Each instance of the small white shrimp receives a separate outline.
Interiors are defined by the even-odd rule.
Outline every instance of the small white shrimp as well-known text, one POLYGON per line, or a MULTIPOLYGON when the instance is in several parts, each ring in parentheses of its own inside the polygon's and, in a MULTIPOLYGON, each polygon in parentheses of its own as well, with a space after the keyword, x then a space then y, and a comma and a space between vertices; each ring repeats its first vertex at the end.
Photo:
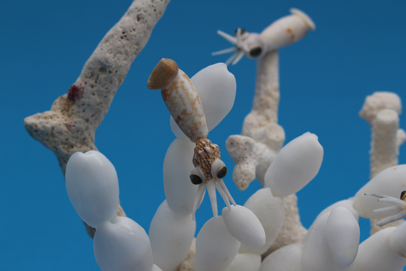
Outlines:
POLYGON ((297 9, 292 8, 290 10, 292 14, 284 17, 274 22, 259 34, 257 33, 249 33, 241 28, 236 29, 234 37, 219 30, 217 33, 224 38, 236 46, 231 48, 212 53, 212 55, 217 55, 237 51, 225 62, 228 66, 232 61, 233 65, 239 62, 241 58, 245 55, 250 58, 259 58, 269 52, 291 44, 299 40, 305 36, 309 29, 315 30, 315 25, 308 15, 297 9))
POLYGON ((199 185, 196 197, 193 206, 193 218, 203 199, 206 187, 208 191, 212 207, 214 217, 218 216, 216 193, 216 187, 228 207, 230 207, 230 200, 234 206, 235 202, 224 183, 222 179, 227 175, 227 169, 223 161, 220 160, 221 157, 218 145, 214 144, 207 138, 208 132, 205 115, 199 95, 190 79, 183 71, 179 69, 175 61, 168 59, 162 59, 151 73, 146 86, 151 89, 161 89, 161 93, 165 103, 173 118, 179 127, 183 132, 192 142, 197 143, 194 149, 193 164, 195 166, 190 175, 190 179, 193 184, 199 185))

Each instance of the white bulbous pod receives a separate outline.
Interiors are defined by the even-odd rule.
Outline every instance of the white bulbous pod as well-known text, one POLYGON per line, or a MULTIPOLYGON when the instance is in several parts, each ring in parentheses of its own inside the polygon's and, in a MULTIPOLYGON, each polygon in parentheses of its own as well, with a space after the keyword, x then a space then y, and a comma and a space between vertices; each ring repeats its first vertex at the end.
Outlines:
POLYGON ((152 270, 150 271, 162 271, 162 269, 156 265, 154 264, 153 263, 152 270))
POLYGON ((273 195, 279 197, 284 197, 297 192, 310 182, 317 174, 320 168, 323 158, 323 148, 318 141, 318 137, 314 134, 307 132, 291 141, 281 149, 268 169, 265 175, 265 186, 270 187, 273 195))
MULTIPOLYGON (((192 77, 191 80, 199 95, 205 114, 208 131, 210 131, 216 127, 232 109, 236 94, 236 81, 234 75, 228 71, 226 63, 218 63, 217 64, 211 65, 201 70, 192 77)), ((170 121, 171 128, 176 137, 185 139, 189 138, 184 134, 171 116, 170 121)))
POLYGON ((240 247, 240 242, 231 235, 226 227, 222 217, 218 216, 212 218, 205 223, 199 233, 196 239, 196 254, 193 262, 193 266, 196 271, 222 271, 226 269, 230 266, 240 247))
POLYGON ((327 222, 331 212, 326 212, 318 217, 306 235, 304 244, 302 257, 301 262, 301 271, 325 271, 327 270, 332 271, 345 270, 347 271, 352 270, 352 266, 347 267, 342 269, 336 264, 334 260, 329 246, 327 241, 326 234, 326 230, 327 222))
POLYGON ((165 157, 163 169, 164 189, 167 202, 170 208, 174 211, 181 214, 191 214, 193 209, 193 203, 195 199, 198 187, 190 182, 190 173, 194 167, 192 161, 192 156, 193 158, 195 144, 189 140, 187 140, 176 138, 171 144, 168 149, 165 157))
POLYGON ((68 195, 71 202, 75 210, 83 221, 88 225, 95 228, 101 223, 107 220, 111 220, 116 216, 119 204, 119 189, 117 173, 113 165, 104 155, 97 151, 89 151, 85 153, 77 152, 72 155, 67 163, 65 175, 65 182, 68 195))
POLYGON ((266 239, 264 228, 259 220, 251 210, 243 206, 239 205, 231 205, 228 207, 224 207, 222 213, 223 219, 226 226, 230 233, 239 241, 243 244, 249 247, 259 248, 265 245, 266 239))
POLYGON ((354 262, 354 266, 353 271, 398 271, 403 269, 406 265, 406 258, 398 255, 391 248, 390 238, 396 229, 395 227, 390 227, 384 229, 377 232, 361 243, 359 247, 357 256, 354 262))
POLYGON ((175 271, 181 263, 186 258, 194 236, 196 225, 195 220, 192 220, 192 214, 185 215, 176 213, 169 208, 166 199, 160 206, 156 212, 150 226, 149 233, 154 262, 157 266, 166 271, 175 271))
POLYGON ((153 264, 153 257, 150 242, 148 236, 143 228, 131 219, 126 217, 117 217, 111 221, 106 221, 98 226, 95 233, 93 241, 94 254, 97 262, 101 270, 106 271, 130 271, 134 270, 141 271, 151 271, 153 264))
POLYGON ((388 215, 385 213, 374 213, 373 210, 391 206, 394 204, 384 202, 378 202, 376 197, 368 196, 363 195, 366 193, 371 193, 384 195, 394 197, 399 199, 402 191, 406 190, 406 165, 397 165, 384 170, 378 174, 366 184, 357 192, 355 196, 354 207, 359 213, 359 215, 365 218, 369 218, 380 219, 385 217, 388 215))
POLYGON ((348 199, 340 201, 337 202, 324 209, 319 215, 319 216, 324 213, 326 212, 333 211, 331 210, 339 206, 346 208, 349 212, 350 211, 356 220, 357 222, 359 219, 359 214, 357 210, 353 207, 354 202, 354 198, 353 197, 348 199))
POLYGON ((254 248, 246 246, 242 244, 239 253, 254 253, 260 255, 268 250, 268 249, 276 239, 284 224, 285 215, 285 211, 283 202, 281 198, 275 197, 272 194, 270 188, 264 188, 260 189, 250 197, 244 205, 244 206, 252 211, 261 223, 264 229, 266 237, 266 242, 262 247, 258 248, 254 248))
POLYGON ((260 271, 301 271, 301 258, 303 251, 303 245, 300 243, 294 243, 296 244, 291 244, 283 247, 275 251, 266 257, 261 264, 260 271))
POLYGON ((229 271, 258 271, 261 265, 261 256, 257 254, 249 253, 238 253, 231 264, 230 268, 226 270, 229 271))
POLYGON ((359 244, 360 234, 360 229, 357 221, 354 217, 352 213, 346 208, 341 206, 336 206, 331 212, 328 218, 325 231, 327 242, 333 257, 334 261, 340 268, 344 268, 350 266, 354 261, 357 254, 359 244))
POLYGON ((406 223, 402 223, 401 225, 397 226, 395 230, 391 233, 389 240, 390 243, 390 247, 393 252, 394 253, 401 257, 406 258, 406 223))
MULTIPOLYGON (((359 218, 359 215, 357 211, 353 208, 354 198, 349 198, 349 199, 336 202, 331 205, 323 210, 324 211, 320 212, 314 221, 317 221, 320 216, 327 212, 330 212, 335 208, 339 206, 343 207, 348 209, 354 217, 357 222, 358 222, 359 218)), ((306 234, 306 235, 303 241, 303 244, 305 244, 309 234, 306 234)), ((312 223, 308 231, 309 231, 312 229, 313 225, 312 223)))

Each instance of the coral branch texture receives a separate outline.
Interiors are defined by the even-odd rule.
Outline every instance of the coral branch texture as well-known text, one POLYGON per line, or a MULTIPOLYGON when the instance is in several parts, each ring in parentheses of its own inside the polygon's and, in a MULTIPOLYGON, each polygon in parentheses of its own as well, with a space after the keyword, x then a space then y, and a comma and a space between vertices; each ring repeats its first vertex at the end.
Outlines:
MULTIPOLYGON (((401 129, 399 129, 399 115, 401 112, 401 103, 400 98, 396 94, 388 92, 376 92, 372 95, 367 97, 360 112, 360 116, 366 120, 371 126, 372 134, 370 156, 370 177, 371 179, 383 170, 398 164, 399 147, 405 142, 405 132, 401 129)), ((404 221, 397 221, 386 225, 382 227, 376 225, 377 219, 371 219, 371 235, 384 228, 396 226, 400 225, 404 221)))
POLYGON ((252 181, 256 178, 263 184, 266 171, 283 144, 285 137, 283 128, 277 124, 277 113, 280 94, 279 93, 279 65, 278 50, 267 53, 263 58, 258 59, 257 66, 257 73, 256 86, 253 109, 246 117, 243 125, 242 136, 233 135, 228 138, 226 143, 226 147, 230 155, 236 164, 233 174, 233 179, 239 189, 245 190, 252 181))
MULTIPOLYGON (((245 118, 242 131, 242 135, 233 135, 228 138, 226 142, 226 147, 229 153, 236 165, 233 174, 233 179, 237 186, 241 190, 245 190, 256 177, 264 187, 264 177, 267 170, 282 146, 285 139, 284 129, 277 122, 277 114, 280 95, 279 90, 279 63, 278 50, 267 53, 263 58, 259 58, 257 64, 257 73, 255 94, 252 111, 245 118)), ((277 238, 271 247, 263 255, 263 257, 284 246, 302 241, 307 231, 302 225, 300 221, 297 204, 297 198, 294 194, 283 198, 285 209, 285 223, 277 238)))
MULTIPOLYGON (((78 79, 68 90, 67 94, 61 96, 53 103, 51 110, 28 117, 24 121, 25 128, 31 136, 53 151, 64 174, 67 162, 72 154, 79 151, 84 152, 97 149, 94 143, 95 131, 102 121, 109 108, 115 94, 128 72, 132 62, 145 46, 155 25, 164 13, 169 0, 153 1, 142 0, 133 2, 125 14, 115 26, 108 31, 86 63, 78 79)), ((118 215, 126 216, 120 206, 118 215)), ((89 234, 93 231, 88 229, 89 234)))

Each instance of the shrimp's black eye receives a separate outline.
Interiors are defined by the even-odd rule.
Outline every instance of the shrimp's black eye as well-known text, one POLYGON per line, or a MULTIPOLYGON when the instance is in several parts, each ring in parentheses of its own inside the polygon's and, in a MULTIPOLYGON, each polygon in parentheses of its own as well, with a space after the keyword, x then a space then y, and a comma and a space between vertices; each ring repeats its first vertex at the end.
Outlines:
POLYGON ((401 200, 405 200, 406 198, 406 191, 402 191, 400 197, 401 200))
POLYGON ((256 47, 252 49, 251 49, 249 53, 251 57, 255 58, 259 56, 259 54, 260 56, 262 52, 262 48, 260 47, 256 47))
POLYGON ((202 171, 199 166, 197 166, 192 170, 190 175, 190 179, 193 184, 198 185, 204 182, 205 182, 205 177, 202 171))
POLYGON ((203 181, 201 177, 195 174, 191 174, 190 177, 191 182, 196 185, 201 184, 203 181))
POLYGON ((220 170, 218 170, 217 174, 217 178, 221 179, 225 177, 227 173, 227 169, 224 165, 224 167, 220 168, 220 170))
POLYGON ((224 163, 224 162, 219 159, 216 159, 211 166, 211 172, 212 176, 218 179, 221 179, 225 177, 227 173, 227 169, 224 163))

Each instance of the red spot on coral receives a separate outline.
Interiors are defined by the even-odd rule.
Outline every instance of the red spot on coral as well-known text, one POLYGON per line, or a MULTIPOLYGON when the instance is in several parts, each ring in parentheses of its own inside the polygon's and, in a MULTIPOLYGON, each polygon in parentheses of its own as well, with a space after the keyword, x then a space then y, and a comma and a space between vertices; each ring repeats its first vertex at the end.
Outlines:
POLYGON ((70 130, 72 129, 72 125, 69 123, 65 123, 65 125, 69 131, 70 130))
POLYGON ((84 87, 81 85, 75 85, 75 84, 71 86, 68 91, 68 96, 67 94, 68 99, 74 102, 81 99, 83 97, 84 87))

